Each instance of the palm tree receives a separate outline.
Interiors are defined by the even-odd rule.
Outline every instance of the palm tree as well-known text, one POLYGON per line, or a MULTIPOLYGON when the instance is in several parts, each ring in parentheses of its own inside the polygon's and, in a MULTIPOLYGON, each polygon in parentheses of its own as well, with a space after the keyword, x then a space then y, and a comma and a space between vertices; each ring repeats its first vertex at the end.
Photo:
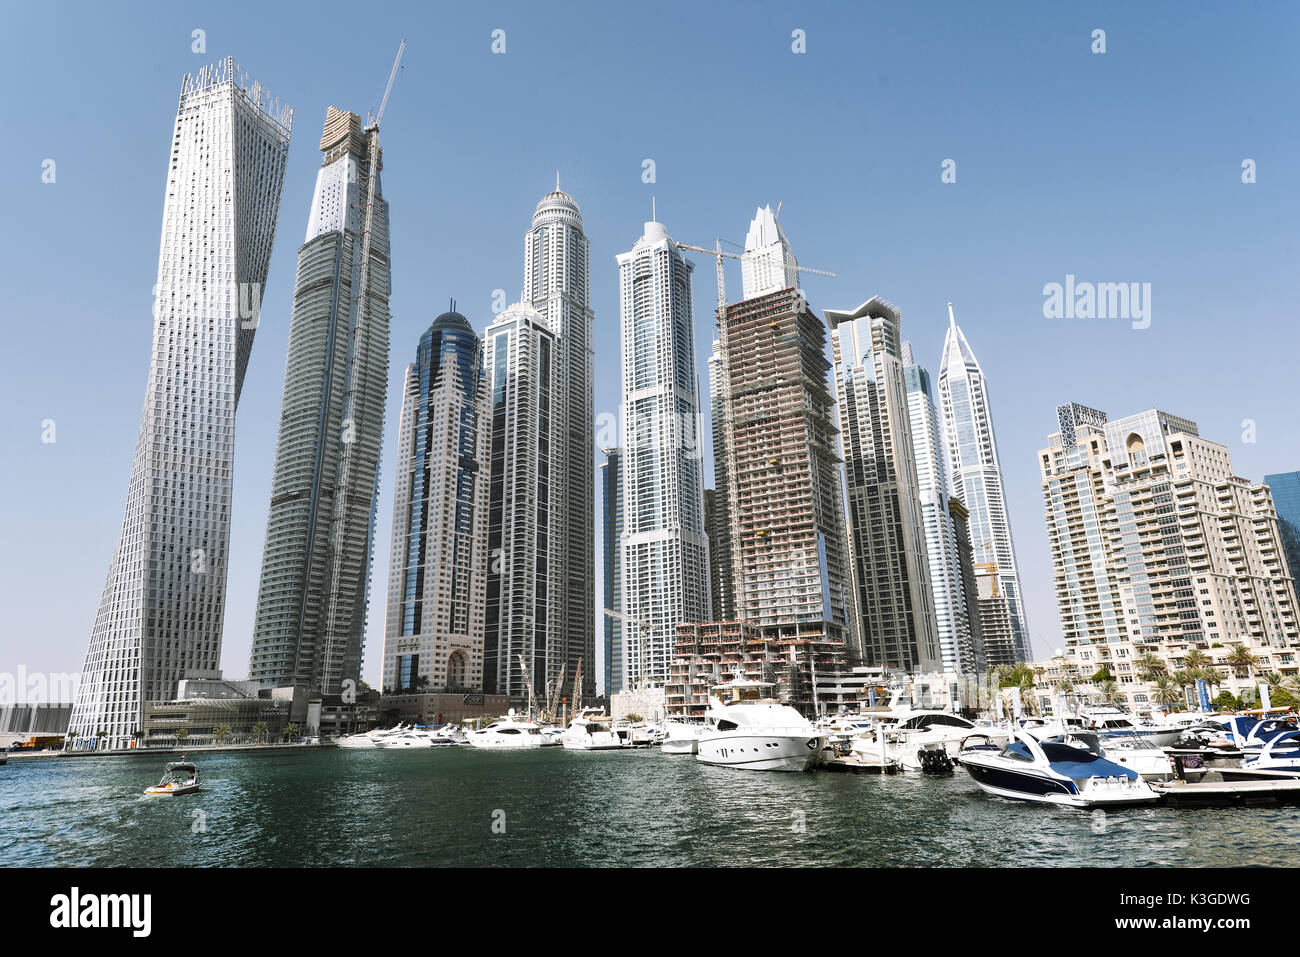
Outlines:
POLYGON ((188 732, 186 728, 182 727, 177 729, 174 734, 175 741, 178 747, 188 738, 188 732))
POLYGON ((1126 697, 1119 691, 1117 683, 1112 680, 1106 680, 1098 683, 1097 688, 1100 697, 1103 704, 1114 706, 1118 706, 1125 703, 1126 697))
POLYGON ((1259 659, 1245 646, 1241 644, 1233 644, 1226 661, 1236 672, 1245 667, 1248 680, 1253 681, 1254 668, 1258 665, 1259 659))
POLYGON ((218 744, 224 743, 225 739, 229 737, 232 730, 230 726, 225 724, 214 726, 213 735, 218 744))
POLYGON ((1176 678, 1165 675, 1158 675, 1152 683, 1152 696, 1158 702, 1167 706, 1184 700, 1183 687, 1177 682, 1176 678))
POLYGON ((1160 676, 1168 673, 1169 667, 1166 662, 1151 652, 1147 652, 1136 658, 1135 663, 1139 677, 1148 682, 1152 682, 1160 676))
POLYGON ((269 727, 266 721, 259 721, 253 725, 252 729, 256 737, 257 743, 261 744, 263 736, 268 732, 269 727))
POLYGON ((284 728, 283 733, 285 736, 287 741, 295 738, 298 734, 299 728, 296 723, 290 723, 284 728))

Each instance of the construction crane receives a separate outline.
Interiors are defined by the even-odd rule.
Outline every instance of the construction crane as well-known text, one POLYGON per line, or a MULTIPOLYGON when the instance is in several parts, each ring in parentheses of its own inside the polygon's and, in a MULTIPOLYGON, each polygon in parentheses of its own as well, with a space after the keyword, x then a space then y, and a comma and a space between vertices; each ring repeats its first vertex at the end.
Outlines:
POLYGON ((581 689, 582 681, 583 657, 579 657, 577 664, 574 678, 573 693, 573 708, 572 713, 576 715, 581 711, 581 699, 582 693, 581 689))
POLYGON ((406 44, 406 39, 402 38, 379 109, 377 114, 372 115, 368 114, 368 122, 364 132, 369 132, 373 130, 378 130, 379 124, 385 109, 406 44))
POLYGON ((637 689, 645 687, 646 677, 646 630, 650 628, 652 623, 647 620, 635 618, 607 608, 603 612, 608 616, 624 623, 638 626, 637 643, 638 682, 637 689))
POLYGON ((564 676, 564 666, 552 684, 548 684, 548 693, 544 717, 548 720, 555 720, 558 715, 558 710, 564 676))
POLYGON ((517 655, 521 668, 522 677, 527 688, 528 696, 528 714, 530 718, 534 715, 535 701, 535 696, 531 672, 524 655, 521 653, 517 655))
MULTIPOLYGON (((728 518, 734 522, 738 513, 734 428, 732 419, 730 398, 731 394, 729 348, 726 324, 727 300, 725 286, 724 258, 742 259, 742 255, 723 251, 721 238, 715 238, 715 248, 711 249, 673 241, 679 249, 714 255, 715 259, 718 304, 716 316, 720 361, 723 433, 725 444, 726 473, 729 477, 727 492, 728 518)), ((741 538, 733 533, 730 537, 733 592, 738 591, 735 587, 735 578, 742 566, 741 538)), ((796 279, 798 272, 807 272, 837 279, 836 273, 796 265, 796 279)), ((740 595, 733 594, 736 615, 740 618, 740 595)), ((782 203, 780 201, 775 216, 779 216, 782 203)))

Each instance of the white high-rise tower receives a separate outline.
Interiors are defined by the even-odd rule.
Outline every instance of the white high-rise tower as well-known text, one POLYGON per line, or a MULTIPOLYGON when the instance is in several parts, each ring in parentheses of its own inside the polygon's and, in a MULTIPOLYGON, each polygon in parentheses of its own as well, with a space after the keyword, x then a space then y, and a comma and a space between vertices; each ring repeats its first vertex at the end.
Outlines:
POLYGON ((140 733, 145 702, 174 698, 181 677, 218 669, 224 607, 232 484, 235 414, 252 345, 274 237, 292 125, 292 108, 279 106, 228 59, 182 79, 168 170, 157 278, 151 364, 121 533, 110 566, 69 728, 70 739, 98 739, 107 747, 124 746, 140 733))
POLYGON ((548 570, 555 585, 552 600, 559 603, 559 627, 565 665, 565 694, 571 702, 595 696, 594 551, 594 398, 593 315, 589 294, 589 247, 578 206, 571 196, 559 190, 558 186, 538 203, 525 239, 524 301, 538 311, 555 338, 558 385, 553 398, 557 438, 551 453, 556 457, 559 481, 551 490, 558 540, 553 543, 557 561, 548 570), (583 688, 575 695, 569 687, 580 657, 583 661, 583 688))
POLYGON ((623 524, 621 539, 621 602, 628 617, 649 622, 649 627, 624 627, 623 677, 626 688, 645 680, 664 679, 672 654, 676 624, 705 620, 710 617, 709 546, 704 520, 702 459, 691 284, 693 265, 682 257, 661 223, 649 222, 631 251, 618 255, 622 354, 623 411, 626 433, 621 465, 623 524))
POLYGON ((741 257, 743 298, 748 299, 789 288, 799 288, 797 262, 790 245, 769 204, 757 209, 747 234, 744 253, 741 257))
POLYGON ((986 379, 970 345, 957 325, 951 304, 949 308, 950 323, 945 340, 938 381, 945 435, 954 490, 969 513, 969 526, 974 563, 994 567, 1000 596, 1006 601, 1016 655, 1020 661, 1031 660, 1030 643, 998 456, 986 379))

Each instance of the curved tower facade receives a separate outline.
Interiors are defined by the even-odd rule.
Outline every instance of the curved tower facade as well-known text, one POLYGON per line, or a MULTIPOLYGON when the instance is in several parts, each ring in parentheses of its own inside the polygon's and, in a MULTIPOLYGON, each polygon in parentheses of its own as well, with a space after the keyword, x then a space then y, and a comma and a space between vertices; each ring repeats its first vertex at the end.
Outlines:
POLYGON ((130 743, 141 730, 144 702, 174 698, 180 678, 219 668, 227 570, 235 414, 252 345, 276 227, 292 123, 292 110, 271 101, 228 59, 183 79, 171 143, 156 288, 152 356, 122 528, 105 584, 69 726, 69 738, 116 748, 130 743))

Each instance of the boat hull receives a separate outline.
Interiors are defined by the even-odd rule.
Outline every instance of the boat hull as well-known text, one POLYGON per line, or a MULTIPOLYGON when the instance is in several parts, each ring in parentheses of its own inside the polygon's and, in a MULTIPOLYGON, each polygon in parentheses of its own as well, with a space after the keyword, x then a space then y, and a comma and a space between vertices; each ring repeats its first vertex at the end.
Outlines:
POLYGON ((157 797, 172 797, 197 792, 200 788, 200 784, 194 784, 174 788, 158 787, 157 786, 148 788, 144 792, 146 796, 157 797))
POLYGON ((1110 789, 1103 787, 1080 787, 1073 782, 1029 770, 1015 771, 1001 767, 989 767, 966 755, 961 762, 977 785, 985 792, 1009 799, 1084 808, 1131 806, 1153 803, 1159 799, 1159 795, 1146 786, 1110 789))
POLYGON ((814 766, 826 741, 826 736, 814 734, 801 735, 769 734, 758 732, 729 732, 721 734, 703 735, 698 739, 696 758, 704 764, 752 770, 784 771, 797 772, 809 770, 814 766))

